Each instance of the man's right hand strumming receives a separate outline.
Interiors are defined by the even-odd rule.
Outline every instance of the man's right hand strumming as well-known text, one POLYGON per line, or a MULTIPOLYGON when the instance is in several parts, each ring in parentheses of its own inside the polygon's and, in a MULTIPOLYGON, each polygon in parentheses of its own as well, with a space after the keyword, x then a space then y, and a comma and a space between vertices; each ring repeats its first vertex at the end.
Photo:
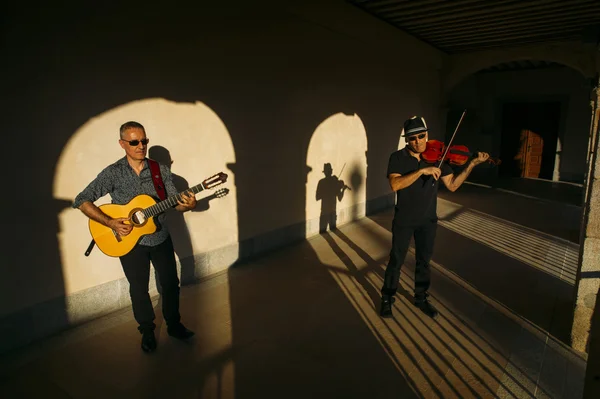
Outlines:
POLYGON ((115 231, 121 236, 127 236, 131 231, 133 227, 133 225, 132 224, 128 224, 124 223, 129 220, 126 218, 118 218, 116 219, 111 219, 108 223, 108 227, 115 231))
POLYGON ((103 212, 95 205, 91 201, 87 201, 82 203, 79 209, 88 217, 110 228, 116 232, 121 236, 127 236, 131 231, 134 225, 128 224, 123 223, 129 219, 125 218, 116 218, 114 219, 110 217, 103 212))

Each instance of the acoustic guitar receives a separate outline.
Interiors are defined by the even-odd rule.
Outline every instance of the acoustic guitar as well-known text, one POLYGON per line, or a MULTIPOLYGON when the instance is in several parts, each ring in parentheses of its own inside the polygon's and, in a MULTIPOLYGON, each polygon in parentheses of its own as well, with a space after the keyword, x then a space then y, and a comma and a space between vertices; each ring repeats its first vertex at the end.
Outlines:
MULTIPOLYGON (((122 236, 112 229, 91 219, 89 221, 89 227, 93 240, 91 246, 94 242, 104 254, 113 257, 119 257, 129 253, 143 236, 154 233, 157 227, 154 221, 154 217, 177 205, 183 193, 190 191, 196 194, 206 189, 211 189, 226 182, 227 174, 221 172, 208 178, 201 183, 182 192, 167 198, 157 203, 151 196, 143 194, 135 197, 126 205, 105 204, 98 207, 111 218, 127 218, 129 223, 133 225, 131 232, 126 236, 122 236)), ((215 197, 221 197, 227 194, 225 189, 216 191, 215 197)))

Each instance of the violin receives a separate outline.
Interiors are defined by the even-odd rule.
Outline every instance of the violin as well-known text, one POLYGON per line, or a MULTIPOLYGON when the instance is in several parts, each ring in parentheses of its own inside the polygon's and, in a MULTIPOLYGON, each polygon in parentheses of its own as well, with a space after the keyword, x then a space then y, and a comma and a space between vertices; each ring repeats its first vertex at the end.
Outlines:
MULTIPOLYGON (((451 145, 448 149, 443 142, 436 140, 428 140, 426 144, 426 150, 421 154, 421 158, 428 163, 433 163, 440 162, 443 160, 447 161, 452 165, 457 165, 461 166, 466 164, 472 157, 476 157, 479 153, 475 152, 470 152, 467 146, 461 145, 451 145)), ((494 165, 500 165, 501 159, 489 157, 487 161, 494 165)))

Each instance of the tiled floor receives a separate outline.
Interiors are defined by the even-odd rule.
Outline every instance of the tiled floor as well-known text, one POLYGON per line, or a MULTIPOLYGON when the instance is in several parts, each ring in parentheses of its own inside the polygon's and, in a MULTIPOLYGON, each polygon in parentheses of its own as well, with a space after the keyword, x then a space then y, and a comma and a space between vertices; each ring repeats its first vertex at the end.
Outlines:
MULTIPOLYGON (((118 312, 2 358, 0 388, 2 398, 429 398, 581 398, 586 359, 560 342, 569 323, 568 298, 573 288, 566 277, 571 267, 566 255, 551 273, 543 268, 557 244, 564 255, 577 246, 566 238, 542 233, 561 229, 543 220, 539 207, 528 212, 525 224, 518 224, 518 215, 492 211, 493 196, 487 199, 483 188, 473 188, 482 199, 477 210, 449 193, 443 194, 439 209, 447 214, 440 222, 432 275, 432 301, 441 312, 434 321, 412 306, 414 254, 407 256, 392 320, 378 317, 380 288, 391 240, 391 211, 378 214, 232 269, 205 282, 182 288, 181 312, 186 325, 198 334, 187 344, 168 338, 157 306, 159 348, 153 355, 144 354, 139 347, 139 336, 130 309, 118 312), (519 249, 506 249, 502 241, 484 242, 469 232, 485 228, 496 230, 500 238, 519 233, 518 240, 533 239, 543 256, 519 256, 519 249), (458 219, 451 219, 458 208, 462 215, 476 216, 467 227, 460 227, 458 219)), ((520 212, 518 203, 512 211, 520 212)))

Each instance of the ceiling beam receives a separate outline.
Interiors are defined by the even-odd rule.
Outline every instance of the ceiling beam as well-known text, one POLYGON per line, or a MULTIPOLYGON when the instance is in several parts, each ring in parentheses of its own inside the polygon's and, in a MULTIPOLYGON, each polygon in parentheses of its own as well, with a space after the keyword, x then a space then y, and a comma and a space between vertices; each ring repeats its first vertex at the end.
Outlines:
MULTIPOLYGON (((449 28, 453 31, 463 31, 475 27, 485 26, 488 27, 497 26, 501 27, 506 26, 517 26, 522 24, 544 22, 550 23, 556 21, 582 17, 590 15, 600 15, 600 6, 596 7, 582 6, 567 12, 556 9, 530 14, 525 16, 521 14, 505 18, 495 18, 479 19, 472 21, 462 21, 458 25, 455 19, 446 22, 442 24, 428 25, 421 25, 418 30, 424 33, 448 32, 449 28)), ((402 21, 390 19, 390 21, 402 27, 402 21)))
POLYGON ((551 36, 557 37, 564 34, 578 33, 582 30, 579 25, 574 27, 569 27, 557 32, 557 30, 552 28, 548 28, 542 31, 528 33, 514 32, 508 32, 504 35, 482 36, 475 37, 471 40, 459 39, 439 40, 435 42, 441 46, 446 46, 458 43, 466 43, 471 44, 501 42, 511 40, 517 41, 522 39, 551 36))
MULTIPOLYGON (((499 18, 505 15, 524 13, 532 11, 547 9, 550 4, 557 5, 556 10, 562 12, 568 12, 572 4, 573 0, 568 1, 562 0, 533 0, 526 2, 518 1, 519 5, 499 6, 495 7, 491 6, 486 2, 481 2, 484 4, 475 10, 471 9, 458 15, 458 13, 446 13, 441 16, 434 17, 412 18, 408 20, 402 21, 402 25, 406 27, 425 24, 430 25, 436 22, 445 22, 451 19, 456 25, 466 21, 477 19, 489 20, 491 18, 499 18)), ((383 15, 379 16, 388 20, 393 20, 393 15, 383 15)), ((577 1, 577 5, 581 5, 581 1, 577 1)), ((595 2, 589 2, 592 4, 599 4, 595 2)))
POLYGON ((518 33, 528 33, 545 32, 549 30, 558 30, 577 27, 583 29, 588 21, 591 23, 597 21, 600 16, 600 14, 590 16, 586 18, 580 18, 575 20, 563 21, 556 21, 550 24, 541 24, 533 26, 509 27, 505 29, 496 28, 492 29, 478 29, 467 32, 450 32, 446 34, 438 34, 432 35, 415 30, 414 34, 427 40, 434 41, 463 40, 475 37, 500 37, 506 35, 518 33))
POLYGON ((579 41, 580 36, 576 34, 571 34, 569 35, 564 35, 555 37, 533 38, 524 39, 516 41, 511 41, 491 43, 487 42, 482 44, 471 44, 451 46, 440 46, 440 49, 445 52, 451 54, 474 52, 501 48, 514 47, 522 47, 520 46, 552 42, 562 43, 575 40, 579 41))
MULTIPOLYGON (((401 13, 405 15, 424 14, 434 15, 441 13, 446 13, 454 9, 459 8, 465 9, 472 8, 473 5, 481 5, 481 0, 458 0, 454 1, 426 0, 427 1, 410 2, 392 5, 386 7, 368 6, 364 8, 376 14, 392 15, 401 13)), ((497 3, 515 3, 517 0, 498 0, 494 1, 489 1, 488 4, 497 3)))

